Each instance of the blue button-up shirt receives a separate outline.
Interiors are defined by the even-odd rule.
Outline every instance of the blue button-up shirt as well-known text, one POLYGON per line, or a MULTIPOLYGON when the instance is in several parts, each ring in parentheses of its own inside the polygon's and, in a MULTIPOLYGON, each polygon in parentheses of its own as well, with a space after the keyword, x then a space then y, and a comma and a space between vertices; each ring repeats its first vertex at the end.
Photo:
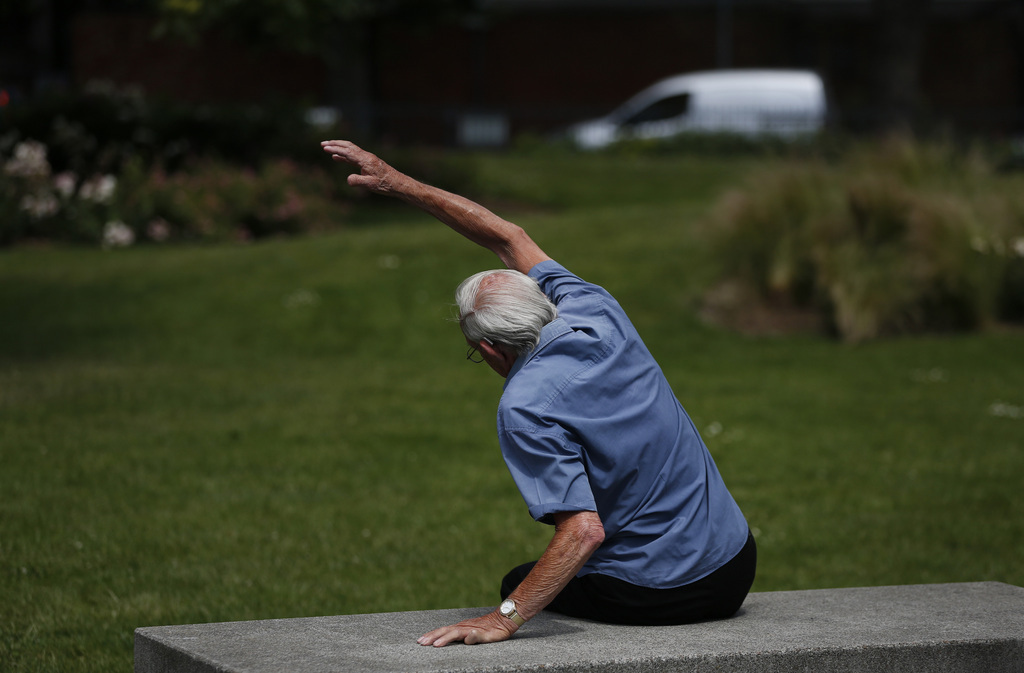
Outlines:
POLYGON ((551 523, 553 512, 596 511, 603 523, 606 539, 579 574, 599 572, 642 586, 664 588, 682 586, 710 574, 735 556, 747 540, 748 526, 695 427, 670 388, 668 382, 618 303, 603 289, 578 278, 552 260, 537 264, 529 273, 558 308, 560 316, 542 329, 539 346, 517 360, 508 375, 498 411, 498 433, 503 457, 534 519, 551 523))

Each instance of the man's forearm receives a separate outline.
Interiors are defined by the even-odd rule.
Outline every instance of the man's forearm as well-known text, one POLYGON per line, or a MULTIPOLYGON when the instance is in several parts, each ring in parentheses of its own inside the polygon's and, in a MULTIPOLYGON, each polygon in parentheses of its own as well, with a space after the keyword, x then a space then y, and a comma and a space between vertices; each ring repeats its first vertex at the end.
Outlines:
POLYGON ((522 228, 496 215, 488 209, 469 199, 423 183, 399 173, 392 184, 392 195, 429 213, 461 235, 496 254, 507 267, 527 271, 537 261, 532 261, 529 254, 539 252, 529 249, 536 247, 522 228))
POLYGON ((509 596, 516 602, 517 612, 526 619, 530 619, 546 607, 579 571, 604 540, 603 526, 596 512, 576 512, 556 516, 556 531, 546 550, 532 570, 509 596))

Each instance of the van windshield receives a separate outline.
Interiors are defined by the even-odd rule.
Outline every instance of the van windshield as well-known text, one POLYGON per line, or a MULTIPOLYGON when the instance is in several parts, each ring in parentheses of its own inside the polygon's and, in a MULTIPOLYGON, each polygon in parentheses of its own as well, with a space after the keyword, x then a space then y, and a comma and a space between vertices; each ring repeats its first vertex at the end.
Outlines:
POLYGON ((658 100, 626 118, 622 125, 630 126, 643 123, 671 119, 686 114, 689 107, 690 93, 682 93, 658 100))

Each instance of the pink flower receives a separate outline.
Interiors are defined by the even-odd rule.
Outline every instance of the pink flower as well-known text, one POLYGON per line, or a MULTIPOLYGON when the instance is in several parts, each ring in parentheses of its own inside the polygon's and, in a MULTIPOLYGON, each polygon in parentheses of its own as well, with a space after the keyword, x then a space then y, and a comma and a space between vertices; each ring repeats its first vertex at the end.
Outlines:
POLYGON ((59 194, 66 199, 71 197, 75 192, 77 180, 76 176, 72 172, 66 171, 54 176, 54 187, 59 194))
POLYGON ((148 223, 146 230, 148 237, 155 242, 165 242, 170 236, 171 230, 168 222, 162 218, 157 218, 148 223))

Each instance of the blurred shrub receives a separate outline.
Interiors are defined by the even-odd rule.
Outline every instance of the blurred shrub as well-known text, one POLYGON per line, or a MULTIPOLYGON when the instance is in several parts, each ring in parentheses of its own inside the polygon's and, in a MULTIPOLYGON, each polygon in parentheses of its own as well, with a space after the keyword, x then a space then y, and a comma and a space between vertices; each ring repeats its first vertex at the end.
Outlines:
POLYGON ((205 160, 184 171, 169 175, 160 169, 145 171, 140 163, 129 164, 123 174, 117 197, 117 212, 139 237, 157 242, 173 239, 216 241, 240 240, 311 232, 342 226, 349 211, 348 205, 336 196, 334 180, 320 169, 299 166, 287 160, 267 161, 260 170, 240 169, 215 160, 205 160))
POLYGON ((822 173, 798 167, 790 167, 760 176, 754 191, 735 191, 725 195, 718 208, 719 228, 713 237, 728 274, 753 287, 763 297, 787 297, 799 305, 805 305, 814 299, 817 281, 813 253, 816 243, 810 238, 815 230, 813 222, 820 221, 829 208, 826 202, 831 196, 822 173))
POLYGON ((346 174, 298 164, 287 159, 267 160, 258 169, 242 168, 211 158, 190 163, 187 170, 170 173, 159 166, 148 167, 138 156, 125 161, 120 174, 98 173, 83 177, 69 170, 54 174, 43 143, 28 141, 17 144, 10 158, 0 158, 0 246, 24 240, 40 240, 124 246, 140 241, 196 240, 211 241, 240 240, 321 230, 342 225, 350 211, 349 191, 339 188, 346 174))
POLYGON ((111 206, 116 188, 116 179, 111 175, 96 174, 82 180, 68 171, 54 174, 48 159, 46 146, 39 142, 30 141, 17 144, 9 159, 0 163, 0 244, 9 244, 22 239, 49 239, 56 238, 73 241, 99 241, 106 222, 114 221, 111 206))
POLYGON ((755 177, 747 188, 725 196, 712 219, 714 247, 728 278, 752 290, 761 301, 811 307, 820 312, 823 321, 846 340, 857 341, 901 333, 974 329, 997 320, 1024 321, 1024 181, 1021 176, 999 175, 980 154, 960 152, 948 146, 894 142, 860 147, 841 163, 801 162, 755 177))

